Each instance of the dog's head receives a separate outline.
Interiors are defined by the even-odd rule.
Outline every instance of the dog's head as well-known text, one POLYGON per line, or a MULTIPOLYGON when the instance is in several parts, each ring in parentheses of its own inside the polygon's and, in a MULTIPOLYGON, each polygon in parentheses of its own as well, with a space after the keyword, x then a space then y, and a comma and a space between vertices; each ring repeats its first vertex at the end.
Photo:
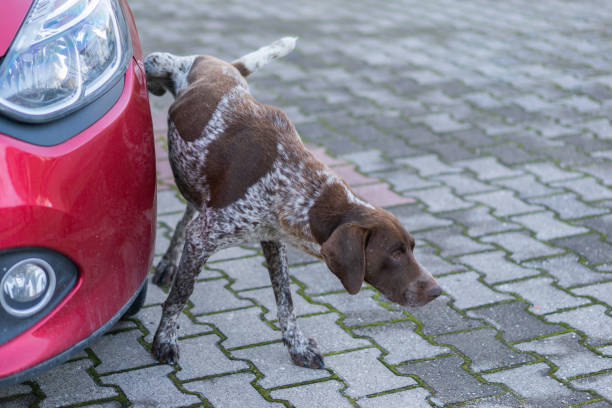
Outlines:
POLYGON ((414 238, 409 234, 396 217, 382 209, 357 221, 346 222, 337 227, 321 247, 321 253, 329 269, 339 278, 348 292, 354 294, 359 291, 363 280, 376 288, 388 299, 403 306, 421 306, 441 295, 441 289, 433 277, 415 258, 413 252, 415 244, 414 238))

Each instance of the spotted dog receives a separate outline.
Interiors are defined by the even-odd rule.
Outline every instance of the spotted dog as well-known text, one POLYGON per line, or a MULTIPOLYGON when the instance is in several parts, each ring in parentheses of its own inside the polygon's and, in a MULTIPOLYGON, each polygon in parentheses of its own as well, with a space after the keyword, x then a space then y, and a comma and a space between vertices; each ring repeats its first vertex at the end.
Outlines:
POLYGON ((196 277, 208 258, 218 250, 253 241, 260 241, 269 272, 276 300, 282 337, 295 364, 313 368, 323 367, 323 360, 314 340, 305 336, 299 328, 293 311, 285 243, 323 260, 350 294, 357 293, 365 280, 392 301, 407 306, 420 306, 439 296, 441 290, 432 275, 417 262, 413 254, 415 240, 392 214, 359 198, 344 181, 318 160, 304 146, 296 130, 285 114, 277 108, 259 103, 250 93, 245 77, 272 60, 287 54, 295 47, 296 38, 284 38, 230 63, 211 56, 181 57, 166 53, 153 53, 146 58, 145 65, 149 91, 156 96, 170 91, 176 97, 169 109, 168 126, 169 157, 177 186, 188 203, 184 216, 178 224, 168 250, 155 269, 154 283, 173 283, 155 335, 152 352, 162 362, 178 362, 177 318, 193 290, 196 277), (182 254, 177 268, 178 255, 182 248, 182 254))

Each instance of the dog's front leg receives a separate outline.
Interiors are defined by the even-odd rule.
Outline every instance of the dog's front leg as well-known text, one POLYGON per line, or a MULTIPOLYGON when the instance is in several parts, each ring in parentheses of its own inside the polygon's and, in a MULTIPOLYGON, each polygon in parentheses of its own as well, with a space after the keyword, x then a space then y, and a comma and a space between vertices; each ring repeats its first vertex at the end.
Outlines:
POLYGON ((178 328, 177 319, 193 291, 195 279, 208 258, 214 251, 213 244, 206 241, 207 221, 205 212, 201 212, 188 226, 185 231, 186 237, 179 266, 168 297, 163 305, 162 317, 156 332, 152 348, 152 354, 161 362, 178 363, 178 337, 177 332, 178 328))
POLYGON ((162 258, 156 266, 152 280, 155 285, 169 285, 172 281, 177 269, 179 255, 182 251, 185 239, 185 231, 189 223, 192 219, 196 211, 194 207, 188 204, 182 218, 176 226, 168 248, 162 258))
POLYGON ((277 241, 262 241, 261 245, 268 267, 277 305, 278 317, 284 342, 288 348, 291 358, 296 365, 312 368, 322 368, 324 365, 323 359, 317 347, 315 339, 305 337, 299 328, 293 310, 293 305, 290 288, 290 284, 288 272, 288 265, 285 245, 277 241))

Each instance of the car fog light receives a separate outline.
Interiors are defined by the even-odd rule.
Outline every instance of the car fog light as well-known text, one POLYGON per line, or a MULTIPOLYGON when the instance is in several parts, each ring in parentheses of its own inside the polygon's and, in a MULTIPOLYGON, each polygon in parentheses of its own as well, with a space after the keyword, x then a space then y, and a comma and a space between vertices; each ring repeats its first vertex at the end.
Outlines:
POLYGON ((41 310, 50 300, 54 292, 56 280, 54 271, 48 263, 40 259, 25 259, 12 266, 3 277, 0 286, 0 303, 5 310, 10 314, 19 317, 25 317, 30 316, 41 310))

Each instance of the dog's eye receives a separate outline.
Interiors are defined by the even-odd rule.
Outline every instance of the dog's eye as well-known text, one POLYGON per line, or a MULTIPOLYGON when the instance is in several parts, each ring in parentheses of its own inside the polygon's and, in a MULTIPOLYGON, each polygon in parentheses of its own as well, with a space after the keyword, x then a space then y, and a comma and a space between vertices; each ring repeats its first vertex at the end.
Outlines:
POLYGON ((404 249, 402 248, 397 248, 391 253, 391 257, 395 260, 401 259, 400 258, 403 254, 404 253, 404 249))

